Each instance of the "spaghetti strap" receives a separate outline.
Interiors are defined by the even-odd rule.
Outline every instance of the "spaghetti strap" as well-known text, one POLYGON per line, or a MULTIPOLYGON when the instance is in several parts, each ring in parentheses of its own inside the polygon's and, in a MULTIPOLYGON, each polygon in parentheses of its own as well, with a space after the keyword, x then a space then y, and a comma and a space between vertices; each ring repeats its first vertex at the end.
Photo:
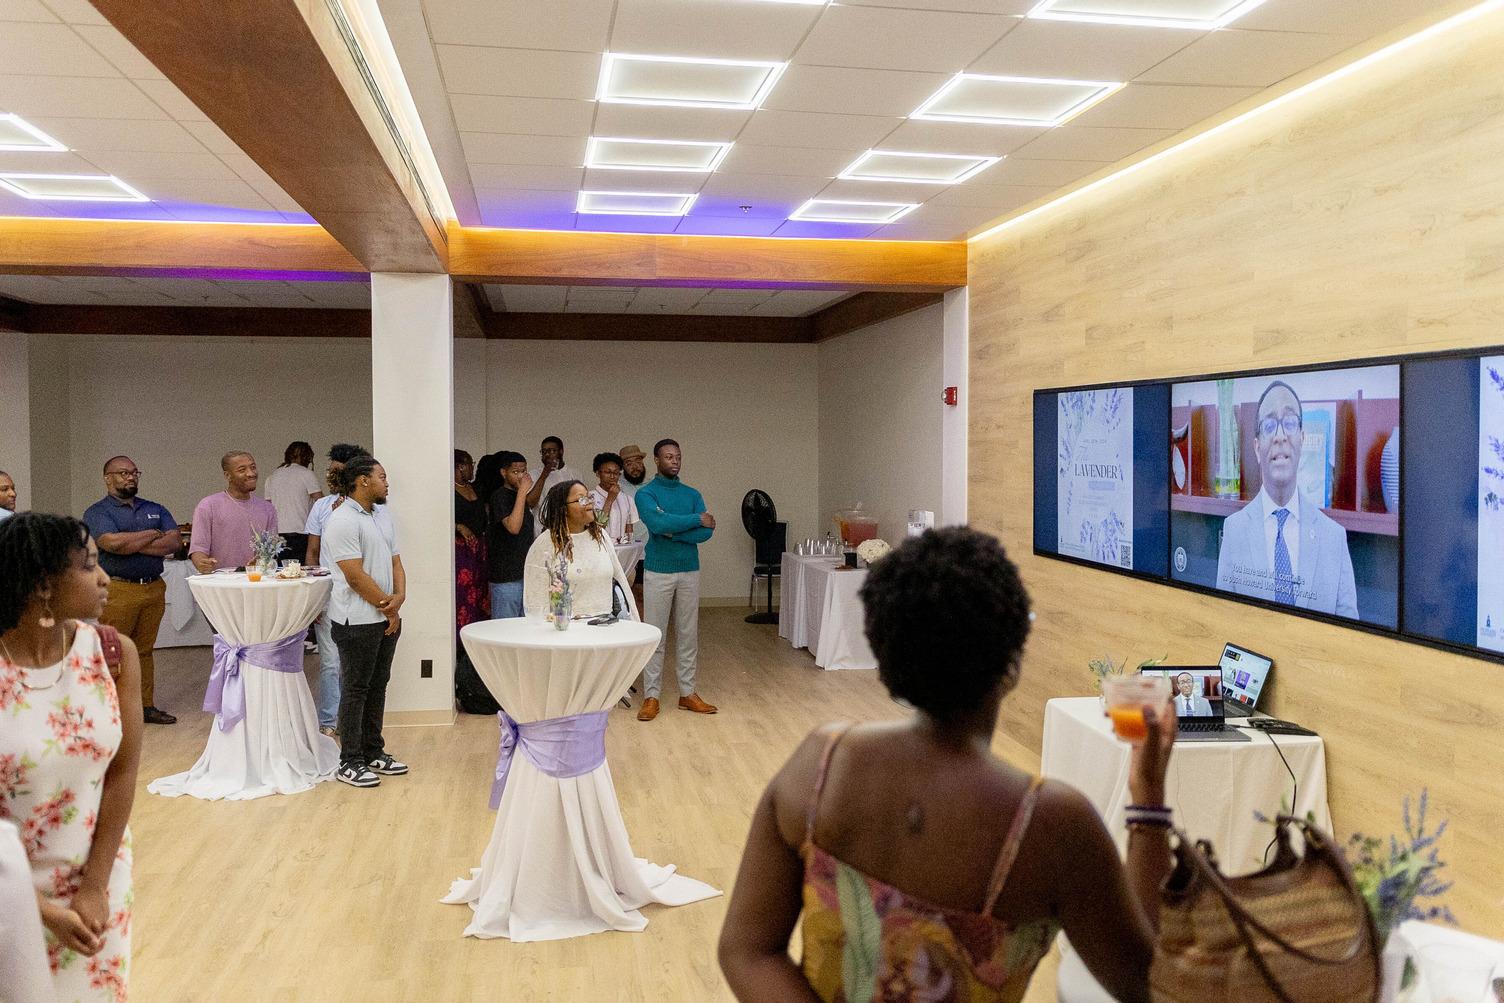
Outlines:
POLYGON ((1034 810, 1043 777, 1034 777, 1016 812, 999 855, 989 886, 981 914, 991 916, 1016 858, 1034 810))
POLYGON ((836 745, 853 726, 854 722, 843 722, 843 723, 829 735, 822 751, 816 778, 807 812, 807 821, 805 837, 806 844, 812 844, 817 811, 824 788, 831 759, 836 745))

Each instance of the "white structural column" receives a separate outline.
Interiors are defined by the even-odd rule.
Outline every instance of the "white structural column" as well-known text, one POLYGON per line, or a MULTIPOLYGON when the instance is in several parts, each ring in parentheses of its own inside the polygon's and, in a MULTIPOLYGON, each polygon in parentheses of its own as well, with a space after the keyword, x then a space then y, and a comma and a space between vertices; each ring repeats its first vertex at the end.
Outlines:
POLYGON ((968 374, 969 324, 968 289, 964 287, 945 292, 943 303, 943 343, 942 376, 944 386, 960 388, 957 406, 944 406, 942 421, 942 486, 941 509, 936 521, 941 525, 961 525, 968 521, 967 477, 968 465, 968 420, 969 398, 968 374))
POLYGON ((32 508, 31 488, 32 474, 29 341, 27 333, 0 331, 0 468, 13 476, 18 492, 16 511, 25 511, 32 508))
POLYGON ((375 273, 371 275, 373 450, 390 479, 390 501, 407 581, 407 598, 402 611, 403 631, 392 670, 385 708, 389 725, 443 723, 453 720, 454 696, 453 672, 456 642, 452 467, 454 386, 451 279, 446 275, 375 273))

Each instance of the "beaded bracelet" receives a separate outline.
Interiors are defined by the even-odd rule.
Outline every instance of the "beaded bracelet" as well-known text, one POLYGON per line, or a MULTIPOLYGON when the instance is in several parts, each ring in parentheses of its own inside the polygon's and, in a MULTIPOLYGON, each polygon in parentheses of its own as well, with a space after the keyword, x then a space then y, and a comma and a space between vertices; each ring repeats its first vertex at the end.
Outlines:
POLYGON ((1130 828, 1139 825, 1163 828, 1170 828, 1172 824, 1172 810, 1165 806, 1130 805, 1125 808, 1126 823, 1130 828))

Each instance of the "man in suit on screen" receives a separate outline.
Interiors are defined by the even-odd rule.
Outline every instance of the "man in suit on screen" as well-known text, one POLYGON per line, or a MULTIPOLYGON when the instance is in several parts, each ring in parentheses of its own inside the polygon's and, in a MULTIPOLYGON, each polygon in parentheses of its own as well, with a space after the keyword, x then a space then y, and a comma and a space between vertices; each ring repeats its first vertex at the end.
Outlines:
POLYGON ((1255 453, 1262 477, 1261 491, 1252 501, 1224 521, 1218 564, 1217 588, 1281 604, 1354 619, 1358 619, 1354 573, 1345 530, 1298 490, 1297 478, 1303 444, 1303 409, 1297 393, 1287 384, 1276 379, 1264 391, 1257 404, 1255 453))
POLYGON ((1196 679, 1190 672, 1181 672, 1175 679, 1176 693, 1174 699, 1176 711, 1182 717, 1209 717, 1213 714, 1210 702, 1204 695, 1195 692, 1196 679))

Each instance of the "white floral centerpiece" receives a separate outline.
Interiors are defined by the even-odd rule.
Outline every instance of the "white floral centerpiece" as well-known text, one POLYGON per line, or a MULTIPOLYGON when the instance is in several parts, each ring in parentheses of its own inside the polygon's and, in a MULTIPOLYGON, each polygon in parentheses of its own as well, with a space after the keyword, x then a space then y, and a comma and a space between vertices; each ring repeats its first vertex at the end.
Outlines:
POLYGON ((882 539, 874 538, 862 542, 856 547, 856 552, 861 561, 868 566, 888 555, 891 551, 891 547, 882 539))

